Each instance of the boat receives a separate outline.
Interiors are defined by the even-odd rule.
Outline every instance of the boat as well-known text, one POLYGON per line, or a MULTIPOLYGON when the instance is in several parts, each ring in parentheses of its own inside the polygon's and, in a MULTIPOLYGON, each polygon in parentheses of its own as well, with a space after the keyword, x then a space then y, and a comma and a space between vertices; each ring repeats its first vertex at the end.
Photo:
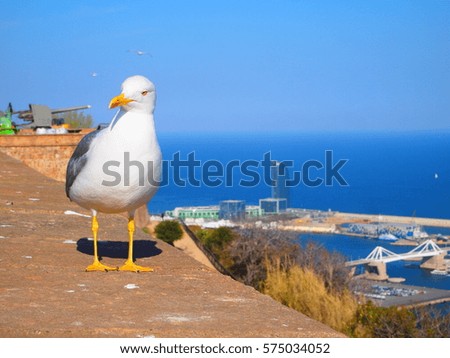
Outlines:
POLYGON ((389 241, 396 241, 399 239, 394 235, 389 233, 385 233, 378 236, 379 241, 380 240, 389 241))
POLYGON ((431 274, 444 276, 448 276, 449 275, 447 270, 440 270, 436 269, 432 271, 431 270, 431 274))

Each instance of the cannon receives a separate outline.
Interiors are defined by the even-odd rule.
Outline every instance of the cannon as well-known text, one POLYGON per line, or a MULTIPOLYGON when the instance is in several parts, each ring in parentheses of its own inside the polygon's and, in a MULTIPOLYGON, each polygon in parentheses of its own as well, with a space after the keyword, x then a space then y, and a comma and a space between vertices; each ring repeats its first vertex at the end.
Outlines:
POLYGON ((55 122, 55 119, 51 116, 54 114, 63 113, 73 111, 81 110, 91 108, 91 106, 89 105, 71 107, 55 109, 51 109, 47 106, 43 105, 31 104, 29 106, 29 110, 15 111, 11 114, 17 114, 19 118, 29 123, 19 125, 23 128, 30 128, 34 129, 39 128, 49 128, 53 125, 59 125, 63 123, 59 122, 55 122))

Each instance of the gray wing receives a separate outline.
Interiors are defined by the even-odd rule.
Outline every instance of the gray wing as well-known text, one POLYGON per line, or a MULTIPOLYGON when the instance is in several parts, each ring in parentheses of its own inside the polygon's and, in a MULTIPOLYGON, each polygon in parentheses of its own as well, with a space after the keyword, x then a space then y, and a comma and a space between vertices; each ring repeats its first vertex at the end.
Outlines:
POLYGON ((84 136, 77 146, 68 163, 66 174, 66 194, 70 199, 70 189, 74 182, 77 176, 81 171, 85 165, 87 161, 87 153, 89 150, 92 142, 100 133, 103 129, 101 130, 96 130, 84 136))

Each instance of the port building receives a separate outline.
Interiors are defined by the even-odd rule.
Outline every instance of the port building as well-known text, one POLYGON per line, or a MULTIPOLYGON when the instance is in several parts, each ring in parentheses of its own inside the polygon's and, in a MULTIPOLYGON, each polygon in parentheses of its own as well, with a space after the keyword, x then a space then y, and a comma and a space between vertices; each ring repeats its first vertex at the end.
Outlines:
POLYGON ((281 213, 286 212, 286 211, 288 207, 287 200, 286 198, 266 198, 264 199, 260 199, 259 202, 259 206, 262 212, 266 214, 277 214, 281 213))
POLYGON ((246 209, 246 205, 244 200, 224 200, 219 203, 219 219, 235 221, 245 220, 246 209))

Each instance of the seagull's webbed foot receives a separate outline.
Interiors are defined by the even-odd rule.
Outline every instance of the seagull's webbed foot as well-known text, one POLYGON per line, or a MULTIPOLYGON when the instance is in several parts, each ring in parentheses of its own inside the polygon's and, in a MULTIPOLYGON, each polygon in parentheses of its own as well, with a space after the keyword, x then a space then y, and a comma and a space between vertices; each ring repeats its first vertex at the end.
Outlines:
POLYGON ((123 266, 119 267, 119 271, 139 272, 153 272, 153 268, 140 266, 135 264, 132 260, 127 260, 123 266))
POLYGON ((140 272, 152 272, 153 270, 152 268, 148 267, 144 267, 137 265, 133 262, 133 235, 135 230, 134 217, 134 213, 130 213, 129 222, 128 222, 129 244, 128 258, 126 261, 124 265, 119 268, 119 271, 140 272))
POLYGON ((86 268, 87 273, 88 272, 93 271, 117 271, 118 267, 112 267, 102 264, 99 260, 97 239, 98 233, 98 229, 99 227, 97 219, 97 212, 94 210, 92 210, 92 230, 94 238, 93 248, 94 250, 94 262, 86 268))
POLYGON ((94 260, 93 264, 89 265, 86 269, 87 272, 96 271, 104 271, 106 272, 111 271, 117 271, 118 269, 118 267, 113 267, 102 264, 99 260, 94 260))

